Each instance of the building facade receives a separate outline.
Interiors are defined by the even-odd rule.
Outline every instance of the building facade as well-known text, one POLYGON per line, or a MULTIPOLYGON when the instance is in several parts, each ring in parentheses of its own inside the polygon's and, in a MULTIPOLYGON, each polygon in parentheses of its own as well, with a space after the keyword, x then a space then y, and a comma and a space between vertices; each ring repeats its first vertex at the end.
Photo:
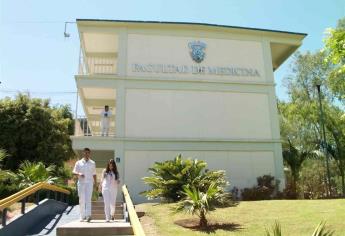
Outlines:
POLYGON ((266 174, 274 176, 284 185, 282 154, 273 72, 300 46, 305 34, 228 26, 189 23, 90 20, 77 20, 81 47, 79 73, 75 77, 79 95, 86 117, 77 120, 76 133, 72 138, 73 147, 78 153, 85 147, 91 148, 97 167, 104 168, 106 161, 115 157, 123 183, 127 184, 135 201, 140 202, 146 200, 137 193, 147 189, 141 178, 149 175, 148 170, 154 162, 174 159, 177 154, 206 161, 209 169, 222 169, 226 171, 232 187, 241 188, 255 186, 257 177, 266 174), (101 111, 105 105, 109 105, 111 111, 109 136, 100 136, 101 111))

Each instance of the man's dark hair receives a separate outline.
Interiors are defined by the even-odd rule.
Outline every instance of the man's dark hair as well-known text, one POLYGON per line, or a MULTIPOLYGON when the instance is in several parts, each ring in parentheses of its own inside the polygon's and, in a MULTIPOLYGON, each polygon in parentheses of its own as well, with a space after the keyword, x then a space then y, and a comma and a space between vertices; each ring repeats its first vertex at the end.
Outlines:
POLYGON ((107 105, 105 105, 105 108, 109 108, 109 106, 107 105))
POLYGON ((90 149, 86 147, 85 149, 84 147, 84 151, 86 151, 90 152, 91 150, 90 149))

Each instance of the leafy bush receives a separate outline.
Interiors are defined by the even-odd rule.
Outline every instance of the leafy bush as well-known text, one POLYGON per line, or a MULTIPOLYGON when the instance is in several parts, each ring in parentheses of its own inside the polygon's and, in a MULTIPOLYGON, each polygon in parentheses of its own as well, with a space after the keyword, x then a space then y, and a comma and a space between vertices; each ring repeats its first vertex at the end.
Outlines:
POLYGON ((41 162, 36 163, 26 160, 20 164, 20 167, 17 174, 16 173, 15 182, 17 182, 20 188, 26 188, 36 183, 41 182, 46 182, 50 184, 54 183, 58 181, 58 177, 54 177, 54 172, 55 166, 51 165, 52 166, 45 167, 43 163, 41 162))
POLYGON ((281 226, 280 225, 278 221, 275 221, 275 222, 271 229, 271 232, 270 231, 270 230, 266 229, 266 236, 282 236, 281 226), (271 233, 272 232, 272 235, 271 233))
POLYGON ((67 203, 70 205, 78 205, 79 203, 79 199, 76 187, 72 186, 67 186, 63 185, 65 186, 59 186, 65 189, 70 191, 70 193, 71 194, 67 195, 67 203))
POLYGON ((301 172, 300 184, 303 191, 303 198, 308 199, 315 199, 326 198, 327 196, 327 182, 326 171, 325 167, 324 162, 321 158, 320 160, 308 160, 305 162, 301 172))
POLYGON ((269 175, 263 175, 265 176, 258 177, 257 180, 258 185, 251 188, 244 188, 241 192, 243 201, 244 200, 267 200, 272 199, 274 193, 276 188, 276 181, 274 181, 274 177, 269 175))
POLYGON ((10 183, 1 181, 0 184, 0 199, 6 198, 7 197, 19 191, 20 190, 19 187, 15 184, 10 183))
POLYGON ((221 187, 223 192, 225 187, 229 184, 225 178, 225 171, 205 171, 206 162, 195 159, 194 160, 190 159, 183 160, 180 154, 174 160, 170 160, 160 163, 156 162, 152 168, 148 168, 152 176, 143 178, 144 182, 149 185, 151 189, 140 193, 150 199, 160 199, 164 201, 173 202, 179 201, 184 197, 183 190, 183 185, 192 186, 205 193, 210 187, 211 183, 215 183, 216 186, 221 187))

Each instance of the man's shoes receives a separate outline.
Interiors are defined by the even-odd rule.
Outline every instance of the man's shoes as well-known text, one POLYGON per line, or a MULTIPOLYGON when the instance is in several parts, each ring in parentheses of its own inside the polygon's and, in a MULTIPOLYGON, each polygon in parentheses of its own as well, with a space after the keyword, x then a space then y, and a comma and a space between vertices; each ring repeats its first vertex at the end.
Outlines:
POLYGON ((91 221, 91 216, 87 217, 86 221, 89 222, 91 221))

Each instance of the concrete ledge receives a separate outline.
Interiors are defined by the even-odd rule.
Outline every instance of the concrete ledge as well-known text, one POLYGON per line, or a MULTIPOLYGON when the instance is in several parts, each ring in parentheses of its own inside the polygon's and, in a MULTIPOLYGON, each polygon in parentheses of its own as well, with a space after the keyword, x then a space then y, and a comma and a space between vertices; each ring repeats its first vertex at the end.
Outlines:
POLYGON ((20 235, 24 235, 33 227, 38 223, 44 219, 50 217, 54 217, 55 215, 63 213, 66 208, 67 208, 68 204, 64 203, 51 199, 44 199, 36 206, 27 211, 24 215, 21 215, 8 223, 7 225, 0 230, 0 236, 20 235))

